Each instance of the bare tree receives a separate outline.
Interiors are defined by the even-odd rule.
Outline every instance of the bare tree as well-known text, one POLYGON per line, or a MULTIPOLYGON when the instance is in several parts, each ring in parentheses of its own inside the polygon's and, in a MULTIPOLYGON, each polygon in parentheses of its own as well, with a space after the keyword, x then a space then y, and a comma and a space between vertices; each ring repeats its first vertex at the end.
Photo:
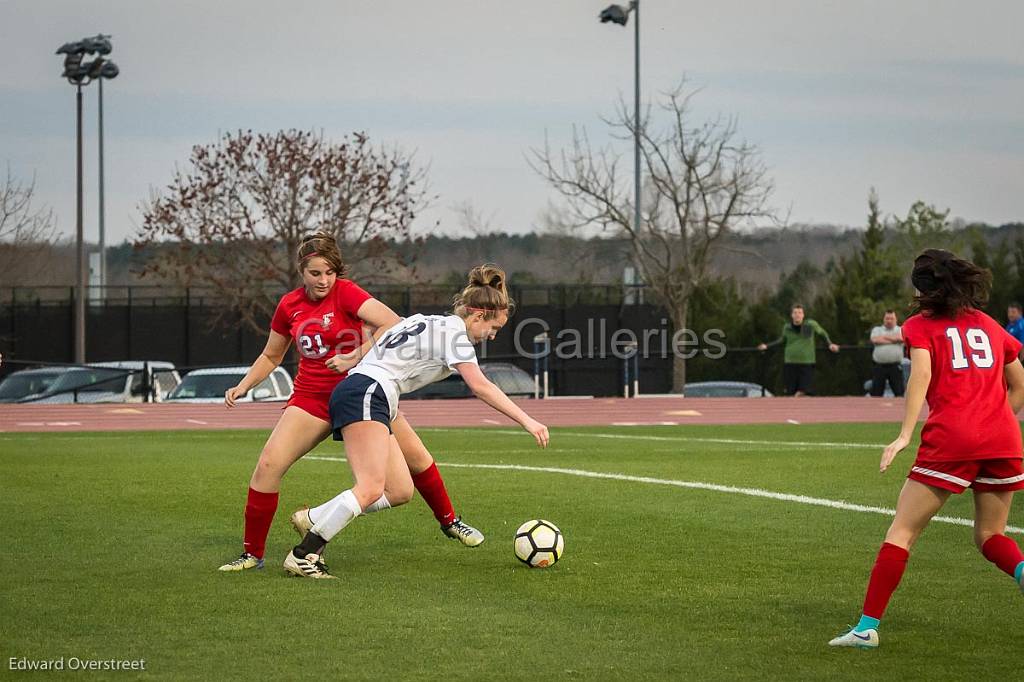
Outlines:
POLYGON ((49 252, 56 240, 55 218, 51 208, 33 207, 35 195, 35 179, 27 183, 16 180, 8 168, 5 180, 0 187, 0 286, 12 286, 29 281, 43 269, 43 255, 49 252))
POLYGON ((542 234, 551 242, 551 247, 546 249, 538 264, 543 264, 546 274, 551 280, 585 286, 609 281, 621 276, 623 258, 627 256, 628 250, 624 240, 599 239, 600 227, 590 232, 576 225, 575 218, 564 205, 549 205, 541 215, 542 234))
POLYGON ((487 216, 470 201, 466 200, 452 204, 451 209, 455 214, 456 223, 461 232, 467 233, 473 237, 484 237, 493 235, 499 232, 493 225, 494 214, 487 216))
POLYGON ((395 247, 410 244, 410 226, 420 210, 429 204, 425 168, 414 166, 412 155, 395 148, 374 147, 364 133, 354 133, 336 144, 314 132, 292 130, 260 135, 248 131, 226 134, 215 144, 193 147, 187 171, 177 170, 171 183, 142 206, 143 221, 135 241, 136 249, 151 248, 156 255, 148 261, 142 273, 187 286, 214 286, 225 299, 224 313, 235 312, 254 330, 263 331, 273 311, 275 291, 293 288, 300 282, 292 260, 299 241, 308 232, 323 230, 335 235, 354 276, 373 275, 377 282, 391 278, 406 280, 411 276, 410 260, 395 247))
MULTIPOLYGON (((713 253, 722 246, 723 237, 738 227, 777 219, 768 202, 774 186, 755 146, 739 139, 736 120, 719 118, 695 125, 689 121, 689 104, 695 93, 685 91, 685 83, 664 95, 658 107, 667 121, 661 130, 651 125, 650 105, 638 123, 621 101, 614 118, 605 121, 614 136, 631 140, 638 125, 644 180, 640 225, 633 224, 632 175, 620 168, 620 156, 608 148, 594 149, 585 130, 574 128, 572 146, 555 153, 547 143, 543 149, 532 149, 531 166, 565 198, 567 212, 576 228, 598 225, 628 239, 633 260, 649 286, 668 311, 677 331, 688 327, 690 296, 708 280, 713 253)), ((673 369, 673 390, 681 390, 686 380, 685 359, 676 353, 673 369)))

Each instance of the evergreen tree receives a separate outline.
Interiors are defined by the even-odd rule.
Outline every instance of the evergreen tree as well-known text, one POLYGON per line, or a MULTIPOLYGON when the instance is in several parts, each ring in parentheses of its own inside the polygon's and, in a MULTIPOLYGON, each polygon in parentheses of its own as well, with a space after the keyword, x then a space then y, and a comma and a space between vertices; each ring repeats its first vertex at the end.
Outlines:
POLYGON ((919 200, 912 205, 904 219, 897 218, 894 225, 896 235, 895 244, 906 257, 913 258, 923 250, 931 248, 945 249, 959 254, 965 247, 965 235, 963 230, 954 230, 948 219, 950 210, 940 211, 934 206, 919 200))
POLYGON ((976 226, 971 229, 970 241, 971 245, 971 259, 976 264, 991 271, 993 278, 992 291, 985 311, 997 319, 1004 319, 1008 304, 1016 300, 1017 272, 1014 261, 1014 255, 1007 239, 1001 240, 997 247, 992 248, 986 238, 983 229, 976 226))
POLYGON ((909 264, 901 254, 906 252, 886 240, 886 227, 882 220, 877 193, 872 189, 869 195, 869 209, 866 228, 858 251, 840 261, 832 270, 831 296, 835 309, 837 327, 835 333, 848 342, 861 342, 866 331, 880 322, 885 310, 894 308, 901 316, 905 314, 910 296, 908 280, 909 264))

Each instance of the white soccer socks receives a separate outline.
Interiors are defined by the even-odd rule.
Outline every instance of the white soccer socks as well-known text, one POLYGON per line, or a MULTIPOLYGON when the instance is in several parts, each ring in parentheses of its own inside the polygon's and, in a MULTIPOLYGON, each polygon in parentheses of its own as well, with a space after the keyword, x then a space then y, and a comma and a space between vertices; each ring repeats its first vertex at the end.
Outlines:
POLYGON ((328 542, 343 529, 354 519, 363 512, 353 492, 349 489, 343 492, 328 502, 311 510, 311 519, 315 521, 310 531, 328 542))

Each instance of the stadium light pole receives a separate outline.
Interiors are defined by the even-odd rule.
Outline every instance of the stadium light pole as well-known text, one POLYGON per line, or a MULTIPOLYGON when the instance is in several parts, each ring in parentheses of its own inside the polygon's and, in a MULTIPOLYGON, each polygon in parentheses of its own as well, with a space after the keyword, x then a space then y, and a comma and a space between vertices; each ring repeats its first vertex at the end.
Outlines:
POLYGON ((631 0, 628 8, 615 4, 609 6, 599 14, 600 23, 614 23, 624 27, 628 25, 629 15, 633 13, 634 31, 634 221, 633 230, 639 230, 641 222, 641 162, 640 139, 640 33, 639 0, 631 0))
POLYGON ((64 55, 64 70, 61 76, 76 88, 76 289, 74 317, 74 362, 81 364, 85 362, 85 302, 87 285, 83 217, 83 162, 82 139, 82 87, 88 84, 106 71, 109 78, 117 75, 117 66, 100 56, 83 64, 84 55, 109 54, 111 46, 107 36, 98 36, 64 44, 55 53, 64 55))
MULTIPOLYGON (((119 69, 113 62, 107 61, 100 70, 98 78, 98 131, 99 189, 99 224, 100 274, 101 296, 105 296, 108 275, 105 233, 104 154, 104 127, 103 108, 104 104, 103 91, 103 83, 105 79, 114 79, 119 73, 119 69)), ((110 48, 109 40, 112 36, 101 36, 96 37, 106 39, 106 46, 110 48)), ((109 54, 109 48, 105 54, 109 54)))

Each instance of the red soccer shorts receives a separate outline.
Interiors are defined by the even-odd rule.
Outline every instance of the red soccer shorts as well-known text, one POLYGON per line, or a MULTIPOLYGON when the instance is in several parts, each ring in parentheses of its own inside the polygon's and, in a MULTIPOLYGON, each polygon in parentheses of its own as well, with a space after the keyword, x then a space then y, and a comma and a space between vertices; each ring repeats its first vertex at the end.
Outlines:
POLYGON ((328 409, 331 392, 310 393, 294 391, 286 406, 295 406, 315 417, 329 423, 330 419, 328 409))
POLYGON ((1024 469, 1021 458, 999 458, 993 459, 946 461, 915 461, 907 478, 958 494, 971 487, 976 491, 1011 491, 1024 489, 1024 469))

